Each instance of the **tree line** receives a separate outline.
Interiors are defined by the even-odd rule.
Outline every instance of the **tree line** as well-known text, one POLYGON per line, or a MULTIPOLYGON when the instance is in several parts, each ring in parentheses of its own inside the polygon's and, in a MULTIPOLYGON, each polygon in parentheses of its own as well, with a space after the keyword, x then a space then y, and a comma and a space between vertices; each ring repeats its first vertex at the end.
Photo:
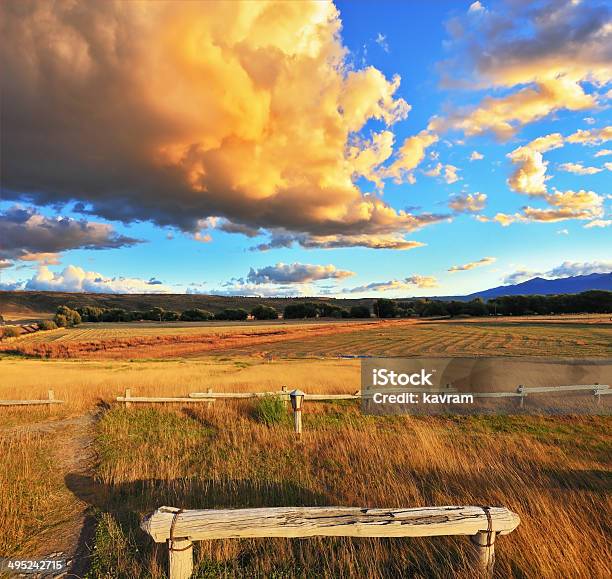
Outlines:
MULTIPOLYGON (((290 304, 283 309, 283 319, 334 318, 338 319, 363 318, 450 317, 504 315, 543 315, 573 313, 612 313, 612 291, 592 290, 576 294, 546 295, 522 295, 498 297, 485 301, 479 298, 469 301, 426 299, 396 300, 381 298, 376 300, 371 307, 364 305, 355 305, 348 309, 332 304, 321 302, 306 302, 290 304)), ((39 321, 39 328, 43 330, 75 326, 83 322, 177 321, 194 322, 218 320, 229 321, 243 321, 251 317, 257 320, 275 320, 281 316, 275 308, 261 304, 248 311, 242 308, 227 308, 215 313, 202 309, 194 308, 179 312, 157 307, 142 311, 131 311, 119 308, 105 308, 90 306, 71 308, 64 305, 58 307, 53 320, 39 321)))

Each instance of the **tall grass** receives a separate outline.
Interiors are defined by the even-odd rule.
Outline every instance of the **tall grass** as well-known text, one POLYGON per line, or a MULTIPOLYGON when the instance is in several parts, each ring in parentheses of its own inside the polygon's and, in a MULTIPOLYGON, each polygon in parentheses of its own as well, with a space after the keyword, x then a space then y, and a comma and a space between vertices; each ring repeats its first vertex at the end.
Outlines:
MULTIPOLYGON (((295 505, 340 505, 394 507, 459 504, 503 505, 519 513, 523 522, 512 535, 498 539, 497 577, 608 577, 610 553, 605 537, 610 530, 606 510, 609 506, 608 450, 612 434, 608 418, 445 418, 367 417, 348 405, 339 410, 331 405, 308 405, 302 441, 297 443, 289 426, 278 425, 271 428, 254 420, 245 403, 231 403, 218 408, 188 410, 114 409, 100 422, 100 465, 97 477, 108 501, 95 506, 114 515, 118 526, 124 529, 114 540, 128 543, 136 538, 138 549, 128 562, 140 577, 152 569, 157 578, 165 560, 137 531, 138 516, 163 504, 191 508, 217 508, 295 505)), ((197 546, 201 577, 391 577, 472 576, 466 564, 470 542, 461 538, 409 539, 325 539, 212 541, 197 546)))

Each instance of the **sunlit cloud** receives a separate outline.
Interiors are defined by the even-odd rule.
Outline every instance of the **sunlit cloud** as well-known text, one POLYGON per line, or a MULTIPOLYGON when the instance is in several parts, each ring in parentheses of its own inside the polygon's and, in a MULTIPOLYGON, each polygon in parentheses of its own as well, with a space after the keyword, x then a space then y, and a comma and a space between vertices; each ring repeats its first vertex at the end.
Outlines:
POLYGON ((465 264, 452 266, 447 270, 451 273, 455 273, 455 272, 471 270, 479 267, 483 267, 491 265, 496 261, 496 257, 485 257, 481 259, 473 262, 469 262, 465 264))
POLYGON ((477 192, 473 194, 458 194, 451 197, 448 204, 451 209, 456 212, 472 212, 472 213, 480 211, 486 206, 487 194, 477 192))
POLYGON ((429 276, 414 275, 401 280, 393 280, 381 282, 374 282, 369 284, 346 289, 345 293, 375 293, 395 291, 400 291, 413 290, 416 288, 423 289, 438 288, 438 282, 435 277, 429 276))

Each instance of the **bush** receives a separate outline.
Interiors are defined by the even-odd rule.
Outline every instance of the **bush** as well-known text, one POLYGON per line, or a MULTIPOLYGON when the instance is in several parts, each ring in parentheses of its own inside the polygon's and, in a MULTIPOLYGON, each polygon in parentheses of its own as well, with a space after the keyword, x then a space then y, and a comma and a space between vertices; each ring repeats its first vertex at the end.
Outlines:
POLYGON ((124 322, 132 320, 131 314, 124 309, 118 308, 112 308, 104 311, 102 317, 102 321, 107 322, 124 322))
POLYGON ((370 318, 371 314, 370 310, 368 306, 361 306, 357 305, 350 308, 350 317, 355 318, 370 318))
POLYGON ((81 317, 78 311, 72 309, 66 306, 59 306, 56 311, 54 319, 55 323, 59 326, 66 327, 70 327, 78 325, 82 322, 81 317))
POLYGON ((206 321, 214 319, 214 314, 208 311, 196 308, 192 309, 186 310, 181 313, 180 318, 181 321, 206 321))
POLYGON ((66 316, 61 314, 56 314, 54 317, 54 323, 59 327, 67 327, 68 325, 68 320, 66 316))
POLYGON ((278 396, 271 395, 258 399, 256 402, 253 411, 253 415, 255 420, 268 426, 275 424, 280 424, 288 420, 288 414, 282 399, 278 396))
POLYGON ((164 311, 162 315, 162 320, 165 321, 176 321, 180 319, 180 315, 178 312, 172 311, 164 311))
POLYGON ((56 323, 54 321, 50 320, 42 320, 37 323, 39 330, 43 331, 47 331, 57 329, 58 327, 56 323))
POLYGON ((251 315, 257 320, 263 320, 278 319, 278 313, 275 308, 263 305, 258 305, 251 310, 251 315))
POLYGON ((3 338, 17 337, 21 335, 21 330, 19 327, 15 326, 7 326, 0 330, 3 338))
POLYGON ((219 320, 240 321, 248 319, 248 312, 241 308, 237 309, 227 308, 220 312, 215 315, 215 319, 219 320))

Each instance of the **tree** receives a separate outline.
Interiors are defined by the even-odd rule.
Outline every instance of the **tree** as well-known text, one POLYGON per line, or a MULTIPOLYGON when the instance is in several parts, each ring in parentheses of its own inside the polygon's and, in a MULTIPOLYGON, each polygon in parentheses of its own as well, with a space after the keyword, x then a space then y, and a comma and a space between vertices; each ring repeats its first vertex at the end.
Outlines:
POLYGON ((251 315, 257 320, 263 320, 278 319, 278 313, 276 309, 272 307, 266 306, 261 304, 254 307, 251 311, 251 315))
POLYGON ((208 311, 196 308, 183 311, 180 316, 180 320, 183 321, 193 322, 194 321, 206 321, 214 319, 214 314, 208 311))
POLYGON ((319 304, 312 302, 301 302, 303 303, 290 304, 285 307, 283 317, 286 319, 294 319, 315 318, 320 315, 319 308, 319 304))
POLYGON ((72 327, 81 324, 81 316, 77 311, 70 308, 66 306, 59 306, 56 311, 54 319, 55 323, 59 326, 66 327, 72 327))
POLYGON ((39 330, 43 331, 47 331, 57 329, 57 325, 54 321, 50 320, 42 320, 37 323, 38 327, 39 330))
POLYGON ((370 307, 363 305, 355 305, 350 308, 350 318, 370 318, 371 316, 370 307))
POLYGON ((215 315, 215 319, 219 320, 238 321, 246 320, 248 317, 248 312, 241 308, 236 309, 230 308, 226 308, 220 312, 215 315))
POLYGON ((102 317, 105 310, 101 308, 90 306, 86 306, 84 307, 76 308, 76 310, 80 315, 83 322, 98 322, 102 321, 102 317))
POLYGON ((394 318, 397 312, 397 308, 396 304, 393 300, 382 298, 377 299, 374 305, 374 313, 380 318, 394 318))

